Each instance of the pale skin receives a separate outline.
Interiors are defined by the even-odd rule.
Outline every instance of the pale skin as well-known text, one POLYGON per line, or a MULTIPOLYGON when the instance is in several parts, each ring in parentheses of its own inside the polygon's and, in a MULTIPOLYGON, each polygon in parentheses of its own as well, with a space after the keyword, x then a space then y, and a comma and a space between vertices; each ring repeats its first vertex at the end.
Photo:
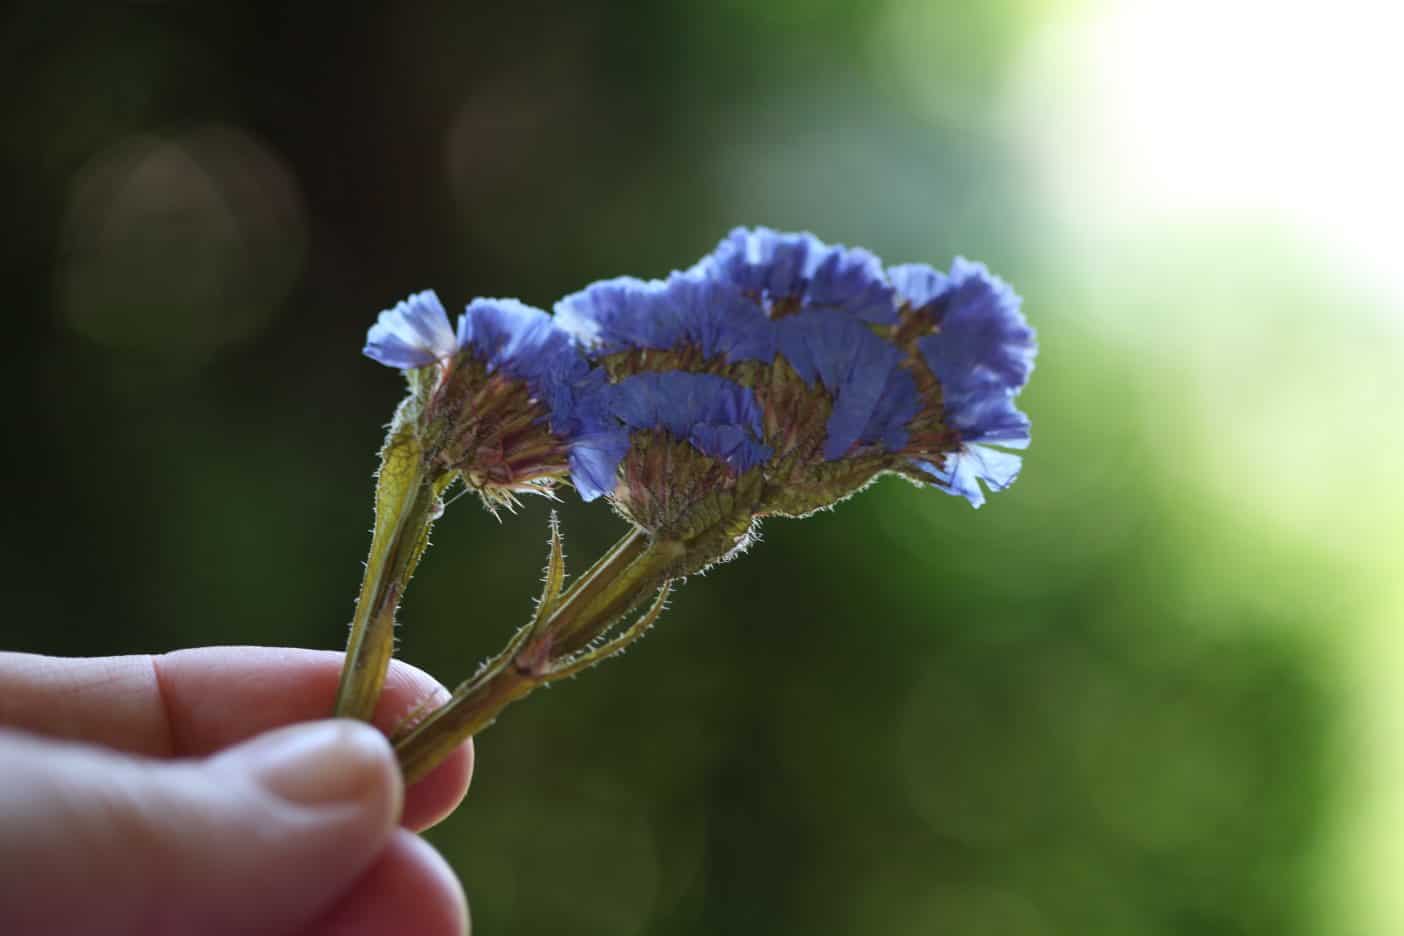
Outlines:
POLYGON ((337 690, 341 653, 293 649, 233 647, 189 650, 166 655, 73 659, 0 652, 0 933, 147 934, 462 934, 468 930, 466 899, 455 875, 438 853, 416 834, 447 816, 466 794, 473 762, 471 741, 406 791, 384 734, 421 702, 448 698, 446 690, 425 673, 395 661, 373 719, 378 731, 357 722, 327 719, 337 690))

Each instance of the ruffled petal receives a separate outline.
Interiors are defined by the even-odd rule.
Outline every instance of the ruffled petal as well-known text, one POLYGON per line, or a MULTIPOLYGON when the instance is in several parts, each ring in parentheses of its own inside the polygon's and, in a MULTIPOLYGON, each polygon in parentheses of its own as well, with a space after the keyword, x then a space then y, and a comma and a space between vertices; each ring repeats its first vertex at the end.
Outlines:
POLYGON ((675 346, 683 336, 680 309, 669 300, 667 284, 659 281, 646 281, 631 277, 620 277, 595 283, 559 301, 555 307, 556 324, 587 347, 605 354, 634 348, 667 349, 675 346))
POLYGON ((948 289, 940 298, 939 332, 918 339, 918 349, 941 384, 947 424, 957 430, 965 442, 998 442, 1009 446, 1028 439, 1029 419, 1015 407, 1014 399, 1030 376, 1036 351, 1035 334, 1019 310, 1019 298, 1007 284, 990 274, 983 265, 958 258, 953 266, 948 289))
POLYGON ((915 380, 910 373, 899 367, 892 370, 883 389, 881 396, 860 438, 864 442, 881 444, 885 451, 896 452, 905 448, 909 439, 909 426, 920 410, 921 401, 915 380))
POLYGON ((451 356, 457 348, 453 331, 443 306, 432 289, 409 296, 392 308, 381 312, 376 322, 369 330, 363 354, 384 365, 401 369, 410 369, 425 366, 441 358, 451 356))
POLYGON ((514 377, 536 383, 575 367, 580 357, 569 336, 559 329, 547 313, 513 299, 477 299, 470 303, 459 319, 457 340, 460 348, 470 352, 487 365, 489 372, 501 370, 514 377))
POLYGON ((665 350, 676 349, 685 343, 697 346, 705 360, 724 353, 730 360, 767 360, 774 356, 774 341, 767 317, 732 285, 694 273, 675 273, 665 281, 647 281, 626 277, 603 281, 562 299, 554 308, 558 325, 598 356, 639 348, 665 350))
POLYGON ((864 329, 864 338, 853 345, 846 363, 848 368, 835 394, 834 407, 827 428, 827 435, 824 446, 824 457, 828 460, 835 460, 844 456, 869 428, 890 378, 899 368, 900 354, 895 348, 864 329))
POLYGON ((898 315, 893 290, 886 280, 879 259, 865 249, 826 245, 811 233, 779 233, 768 228, 734 229, 694 270, 735 285, 739 289, 771 301, 797 299, 806 307, 839 309, 863 321, 890 325, 898 315))
POLYGON ((762 431, 760 410, 750 389, 716 375, 669 372, 665 373, 642 373, 628 377, 609 388, 610 409, 615 417, 633 430, 662 430, 676 438, 688 440, 703 453, 723 460, 742 471, 769 458, 772 451, 757 440, 762 431))
MULTIPOLYGON (((828 423, 824 451, 825 460, 835 460, 844 456, 856 442, 868 435, 875 414, 901 361, 901 352, 852 316, 833 310, 814 309, 777 321, 779 351, 806 383, 821 383, 833 396, 833 409, 828 423)), ((915 389, 912 385, 911 401, 890 400, 889 419, 898 411, 915 413, 915 389)), ((899 382, 891 391, 899 394, 907 386, 899 382)))
POLYGON ((1022 467, 1022 456, 983 445, 971 444, 947 456, 944 466, 938 467, 926 462, 917 462, 918 466, 940 479, 939 487, 951 494, 965 497, 976 509, 985 503, 985 494, 979 482, 983 481, 991 492, 1003 491, 1016 480, 1022 467))
POLYGON ((613 493, 617 485, 617 470, 620 463, 629 450, 630 444, 628 433, 621 429, 609 432, 601 432, 580 436, 571 443, 568 459, 572 482, 583 500, 588 502, 613 493))
POLYGON ((1020 312, 1020 299, 1008 284, 991 274, 984 265, 958 258, 953 266, 938 333, 921 339, 920 345, 928 363, 945 388, 959 393, 997 385, 1016 393, 1026 383, 1031 372, 1036 351, 1035 334, 1020 312))
POLYGON ((692 427, 687 439, 700 451, 723 461, 740 473, 767 461, 773 453, 770 448, 756 441, 749 433, 735 425, 714 425, 699 423, 692 427))
POLYGON ((888 278, 895 290, 899 301, 909 304, 913 309, 919 309, 927 306, 943 296, 949 290, 950 280, 946 275, 925 264, 904 264, 891 267, 887 270, 888 278))

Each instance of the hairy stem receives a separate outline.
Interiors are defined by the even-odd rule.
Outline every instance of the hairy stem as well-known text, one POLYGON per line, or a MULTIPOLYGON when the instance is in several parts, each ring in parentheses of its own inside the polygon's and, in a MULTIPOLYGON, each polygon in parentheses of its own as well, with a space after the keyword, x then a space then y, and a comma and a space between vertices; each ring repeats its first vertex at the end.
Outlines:
POLYGON ((666 583, 682 557, 683 546, 675 541, 657 541, 637 529, 626 535, 561 597, 552 614, 533 628, 525 629, 473 679, 456 690, 449 702, 392 739, 407 783, 424 776, 462 742, 490 725, 505 707, 540 686, 573 672, 571 655, 609 632, 618 620, 666 583))
POLYGON ((395 612, 408 580, 425 548, 438 503, 439 488, 426 477, 418 444, 410 434, 392 435, 382 453, 382 462, 377 483, 375 529, 349 636, 336 702, 335 716, 370 720, 380 694, 393 653, 395 612))

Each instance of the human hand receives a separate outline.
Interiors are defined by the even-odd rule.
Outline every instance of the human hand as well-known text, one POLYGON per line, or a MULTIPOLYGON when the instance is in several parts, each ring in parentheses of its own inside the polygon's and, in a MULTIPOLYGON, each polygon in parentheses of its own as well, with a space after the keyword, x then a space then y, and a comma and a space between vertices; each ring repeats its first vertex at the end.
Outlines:
MULTIPOLYGON (((466 793, 472 767, 471 741, 407 792, 383 734, 355 721, 322 720, 332 708, 342 657, 338 652, 232 646, 198 649, 157 656, 67 659, 0 652, 0 933, 70 933, 449 934, 467 931, 466 901, 457 879, 442 857, 415 834, 451 813, 466 793)), ((396 660, 390 671, 374 722, 387 730, 425 699, 445 700, 447 691, 429 676, 396 660)))

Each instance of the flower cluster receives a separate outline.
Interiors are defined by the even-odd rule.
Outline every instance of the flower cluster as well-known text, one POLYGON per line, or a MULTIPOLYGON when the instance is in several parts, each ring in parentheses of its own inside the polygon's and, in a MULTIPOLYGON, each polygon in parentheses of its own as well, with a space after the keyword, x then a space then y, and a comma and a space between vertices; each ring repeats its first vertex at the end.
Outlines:
POLYGON ((482 492, 536 490, 568 476, 586 500, 605 494, 627 518, 652 534, 687 539, 720 522, 739 530, 765 515, 802 516, 843 499, 884 473, 895 473, 983 504, 984 488, 1001 491, 1016 479, 1030 424, 1013 402, 1031 372, 1036 343, 1012 290, 980 264, 958 258, 948 274, 920 264, 890 267, 865 249, 826 245, 810 234, 784 234, 760 228, 735 230, 694 267, 660 280, 611 278, 560 300, 552 316, 510 300, 478 300, 469 305, 455 334, 433 293, 421 293, 382 315, 369 336, 366 354, 392 367, 436 369, 425 421, 440 426, 432 457, 482 492))
POLYGON ((613 490, 615 469, 628 444, 627 436, 604 408, 605 375, 587 363, 570 335, 559 329, 548 314, 512 299, 477 299, 468 305, 454 330, 436 294, 426 290, 382 313, 370 330, 363 354, 389 366, 411 371, 431 368, 420 386, 425 397, 419 417, 428 440, 424 457, 440 472, 455 473, 490 503, 509 502, 515 493, 548 491, 551 483, 568 475, 587 501, 613 490))
MULTIPOLYGON (((782 234, 763 229, 734 231, 697 265, 664 280, 614 279, 593 285, 557 303, 556 322, 575 336, 625 399, 644 373, 710 375, 759 409, 758 420, 732 420, 733 439, 755 436, 747 459, 727 462, 731 474, 714 488, 724 492, 729 484, 747 487, 746 506, 755 518, 771 514, 798 516, 832 505, 888 471, 928 483, 982 505, 985 487, 1002 490, 1018 475, 1020 456, 990 445, 1022 449, 1029 441, 1029 420, 1013 404, 1032 368, 1035 338, 1019 311, 1019 298, 981 265, 958 258, 949 275, 919 264, 885 268, 866 250, 826 245, 809 234, 782 234), (744 485, 745 473, 758 470, 760 482, 744 485)), ((636 509, 637 487, 630 482, 615 492, 615 500, 630 518, 656 530, 657 512, 636 509)), ((675 413, 657 402, 659 425, 686 418, 692 400, 678 392, 675 413)), ((624 479, 641 474, 630 463, 641 460, 637 444, 625 458, 624 479)), ((638 384, 640 393, 655 394, 658 383, 638 384)), ((690 436, 670 426, 668 434, 677 440, 690 436)), ((674 487, 689 474, 673 471, 674 487)), ((718 456, 693 440, 698 452, 718 456)))
POLYGON ((948 274, 920 264, 885 268, 873 253, 761 228, 734 231, 695 266, 658 281, 622 277, 597 283, 558 302, 552 315, 511 300, 474 300, 453 328, 433 292, 419 293, 382 314, 367 338, 366 355, 406 372, 412 390, 398 411, 382 454, 373 538, 338 694, 337 713, 368 718, 380 691, 393 649, 394 613, 451 483, 460 479, 492 508, 568 479, 587 501, 603 496, 632 524, 628 534, 567 587, 560 533, 554 523, 544 585, 533 619, 445 705, 396 731, 394 742, 407 778, 420 777, 463 739, 483 729, 514 699, 614 655, 642 635, 660 615, 673 582, 743 549, 761 517, 806 515, 844 499, 888 472, 983 503, 986 491, 1006 488, 1018 474, 1030 421, 1014 404, 1032 369, 1036 343, 1011 289, 979 264, 957 259, 948 274), (653 605, 631 626, 618 623, 652 595, 653 605))

